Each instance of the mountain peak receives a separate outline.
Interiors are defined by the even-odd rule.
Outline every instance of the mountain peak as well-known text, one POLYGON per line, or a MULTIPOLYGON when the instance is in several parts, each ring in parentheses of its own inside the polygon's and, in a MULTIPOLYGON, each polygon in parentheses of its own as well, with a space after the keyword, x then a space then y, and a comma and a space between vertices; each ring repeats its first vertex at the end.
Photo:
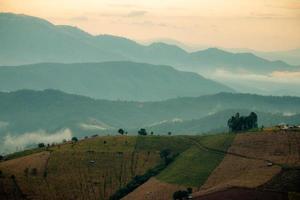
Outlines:
POLYGON ((14 23, 21 22, 34 23, 48 25, 53 26, 53 24, 48 21, 41 18, 36 17, 23 14, 17 14, 9 12, 0 12, 0 21, 8 23, 6 22, 14 23))

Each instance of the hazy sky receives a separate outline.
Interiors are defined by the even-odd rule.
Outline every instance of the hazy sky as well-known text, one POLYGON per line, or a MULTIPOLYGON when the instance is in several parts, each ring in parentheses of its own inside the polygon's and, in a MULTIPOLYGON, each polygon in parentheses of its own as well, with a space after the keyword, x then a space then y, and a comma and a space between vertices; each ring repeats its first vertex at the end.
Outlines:
POLYGON ((21 13, 45 18, 55 24, 67 24, 79 27, 93 34, 110 34, 123 36, 140 41, 169 38, 193 45, 214 46, 219 46, 229 48, 249 48, 270 51, 291 49, 300 47, 300 0, 0 0, 0 12, 8 12, 21 13))

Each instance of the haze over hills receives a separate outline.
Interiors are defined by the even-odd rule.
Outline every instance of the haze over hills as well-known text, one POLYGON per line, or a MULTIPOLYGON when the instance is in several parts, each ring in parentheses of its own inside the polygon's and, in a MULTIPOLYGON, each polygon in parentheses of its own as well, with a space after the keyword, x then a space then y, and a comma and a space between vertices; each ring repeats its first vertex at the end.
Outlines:
POLYGON ((99 99, 122 100, 147 101, 163 100, 171 98, 189 96, 198 96, 206 94, 212 94, 220 92, 234 92, 230 88, 219 83, 206 79, 195 73, 178 71, 168 66, 159 66, 141 63, 125 62, 106 62, 102 63, 88 63, 66 64, 49 63, 28 65, 20 66, 0 67, 0 91, 13 91, 21 89, 27 89, 42 90, 50 88, 61 90, 66 92, 88 96, 99 99))
POLYGON ((274 70, 295 70, 295 67, 279 61, 269 61, 248 53, 230 53, 215 48, 189 53, 175 45, 170 45, 163 43, 155 43, 145 46, 128 39, 114 36, 104 35, 93 36, 77 28, 68 26, 56 26, 45 20, 24 15, 19 15, 8 13, 0 13, 0 38, 2 46, 1 51, 1 65, 13 65, 42 62, 95 62, 113 60, 127 60, 157 64, 163 64, 172 65, 181 69, 201 71, 210 70, 220 67, 231 69, 244 69, 254 72, 270 72, 274 70))
POLYGON ((207 1, 186 0, 182 1, 138 0, 99 1, 91 0, 62 1, 58 0, 0 1, 0 200, 62 200, 66 199, 109 200, 254 200, 300 200, 300 47, 299 4, 294 0, 271 0, 267 2, 258 0, 230 1, 211 0, 207 1))
MULTIPOLYGON (((226 109, 206 116, 199 119, 185 120, 176 119, 165 121, 146 127, 147 129, 155 132, 156 133, 165 134, 170 131, 174 134, 198 134, 199 132, 204 133, 227 132, 228 128, 226 123, 226 119, 229 119, 235 113, 239 112, 241 115, 246 116, 251 112, 251 109, 246 110, 242 109, 226 109)), ((295 124, 299 123, 300 119, 300 114, 290 115, 279 113, 271 113, 256 111, 256 114, 259 116, 258 121, 258 126, 261 127, 261 126, 268 127, 276 125, 283 123, 290 124, 295 124)))
POLYGON ((257 51, 250 49, 227 49, 227 51, 233 52, 237 52, 241 53, 246 52, 250 52, 258 56, 266 59, 275 61, 277 60, 281 60, 291 65, 293 65, 300 66, 300 49, 295 49, 284 51, 277 51, 269 52, 257 51))
POLYGON ((281 61, 272 61, 258 57, 256 53, 242 52, 233 53, 219 49, 213 48, 192 52, 188 52, 177 46, 159 42, 154 43, 147 45, 140 44, 132 40, 120 37, 108 35, 100 35, 94 36, 75 27, 64 25, 54 25, 47 21, 39 18, 24 15, 20 15, 9 13, 0 13, 0 41, 1 45, 0 54, 0 65, 19 65, 45 62, 58 63, 80 63, 93 62, 116 61, 122 60, 172 66, 179 70, 195 72, 207 78, 216 80, 240 92, 263 94, 264 95, 300 95, 300 91, 296 91, 300 84, 297 78, 300 70, 300 66, 293 66, 281 61))
MULTIPOLYGON (((219 46, 221 47, 214 47, 228 52, 237 53, 251 53, 257 56, 268 60, 275 61, 281 60, 282 61, 290 65, 300 66, 300 48, 292 49, 293 50, 277 51, 260 51, 247 48, 227 48, 223 47, 219 46)), ((148 41, 143 41, 144 44, 158 43, 164 43, 172 45, 176 45, 189 52, 199 51, 200 50, 204 50, 212 47, 208 45, 194 45, 190 44, 188 45, 181 42, 173 39, 164 38, 162 39, 156 39, 148 41)))
POLYGON ((117 128, 123 128, 131 134, 135 134, 139 128, 145 127, 158 133, 166 133, 165 131, 173 131, 177 134, 188 134, 201 133, 213 131, 223 131, 226 126, 227 119, 239 111, 246 114, 253 111, 259 113, 259 125, 273 125, 284 122, 287 123, 294 123, 299 121, 300 105, 300 98, 294 97, 278 97, 243 94, 223 93, 198 97, 189 97, 172 99, 164 101, 152 102, 137 102, 119 101, 97 100, 87 97, 69 94, 54 90, 37 91, 25 90, 14 92, 0 92, 0 134, 2 138, 8 134, 15 137, 27 133, 38 133, 42 130, 48 133, 54 133, 66 129, 70 129, 73 134, 77 136, 81 136, 97 134, 117 133, 117 128))

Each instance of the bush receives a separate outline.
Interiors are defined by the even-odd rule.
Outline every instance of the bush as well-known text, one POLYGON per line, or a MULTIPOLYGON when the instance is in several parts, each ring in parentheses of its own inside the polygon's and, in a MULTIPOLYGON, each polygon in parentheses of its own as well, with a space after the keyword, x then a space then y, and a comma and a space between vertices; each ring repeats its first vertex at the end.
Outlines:
POLYGON ((75 142, 79 141, 78 140, 78 138, 76 137, 72 137, 72 141, 75 142))
MULTIPOLYGON (((112 200, 118 200, 122 198, 144 183, 152 177, 158 175, 161 171, 167 167, 169 163, 165 163, 163 164, 157 165, 157 166, 153 168, 148 170, 145 174, 136 176, 124 187, 115 192, 109 199, 112 200)), ((173 160, 176 155, 169 159, 173 160)))
POLYGON ((187 198, 189 194, 188 191, 183 190, 179 190, 179 191, 174 192, 173 197, 174 200, 183 200, 187 198))
POLYGON ((40 143, 39 142, 38 147, 41 148, 45 147, 45 144, 44 143, 40 143))
POLYGON ((25 168, 24 171, 24 175, 27 177, 29 173, 29 169, 27 168, 25 168))
POLYGON ((31 170, 31 175, 36 176, 37 174, 37 170, 38 169, 34 168, 32 169, 31 170))
POLYGON ((164 149, 160 151, 160 156, 164 161, 167 166, 170 162, 172 162, 171 150, 169 149, 164 149))
POLYGON ((145 136, 147 135, 147 133, 146 129, 142 128, 138 131, 139 136, 140 135, 145 136))
POLYGON ((125 132, 121 127, 118 131, 119 134, 124 135, 125 132))

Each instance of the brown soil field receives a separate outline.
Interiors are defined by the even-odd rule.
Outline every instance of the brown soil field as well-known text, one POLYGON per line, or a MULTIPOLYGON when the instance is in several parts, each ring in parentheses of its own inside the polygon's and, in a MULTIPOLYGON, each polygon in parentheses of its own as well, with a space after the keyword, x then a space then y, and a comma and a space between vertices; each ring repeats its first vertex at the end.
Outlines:
POLYGON ((269 132, 265 133, 258 133, 238 134, 228 152, 241 155, 241 156, 227 154, 221 163, 213 172, 205 183, 200 189, 201 190, 193 195, 198 196, 233 187, 240 187, 255 188, 266 183, 281 171, 281 166, 274 164, 272 166, 268 166, 268 160, 274 163, 295 167, 296 166, 300 166, 300 134, 293 132, 283 133, 285 132, 269 132))
MULTIPOLYGON (((27 194, 27 198, 34 198, 30 195, 35 191, 41 189, 38 187, 32 187, 33 185, 38 186, 45 184, 41 181, 44 175, 49 157, 51 152, 44 151, 44 152, 37 153, 23 157, 15 159, 0 163, 0 170, 5 173, 0 181, 3 185, 2 186, 3 193, 2 196, 8 194, 17 189, 21 191, 15 193, 20 193, 27 194), (11 177, 12 175, 15 176, 15 184, 11 177)), ((18 196, 20 194, 14 194, 18 196)))
POLYGON ((273 132, 255 133, 241 134, 237 135, 233 144, 229 151, 230 152, 238 153, 244 155, 251 157, 262 159, 269 160, 275 163, 288 165, 291 166, 300 166, 300 136, 299 132, 295 132, 291 131, 290 132, 278 131, 273 132))
POLYGON ((50 154, 50 152, 45 151, 43 152, 42 152, 30 155, 15 159, 0 163, 0 168, 2 171, 6 171, 10 173, 10 174, 14 174, 16 176, 23 174, 25 169, 28 168, 29 170, 35 168, 37 169, 37 174, 38 176, 43 175, 44 169, 45 171, 46 164, 50 154))
POLYGON ((0 193, 17 193, 9 198, 7 194, 5 199, 17 199, 13 196, 21 196, 21 194, 26 195, 27 199, 54 199, 58 200, 71 199, 101 199, 106 200, 120 188, 125 186, 134 176, 144 174, 147 170, 152 168, 162 161, 158 151, 135 151, 135 137, 98 137, 80 141, 74 144, 70 143, 55 146, 46 151, 6 161, 0 163, 0 170, 4 173, 0 179, 0 193), (12 180, 11 175, 15 176, 15 182, 12 180), (17 188, 19 192, 13 192, 17 188), (37 171, 32 171, 35 167, 37 171), (25 171, 28 167, 28 172, 25 171))
POLYGON ((195 200, 242 200, 240 199, 247 200, 289 200, 288 195, 287 193, 283 193, 270 191, 263 191, 255 189, 239 188, 232 188, 221 191, 204 195, 200 197, 192 198, 195 200))
POLYGON ((151 179, 126 196, 127 197, 121 198, 124 200, 167 200, 172 199, 172 195, 175 191, 182 190, 186 190, 186 187, 173 184, 166 183, 160 181, 155 178, 151 178, 151 179))

